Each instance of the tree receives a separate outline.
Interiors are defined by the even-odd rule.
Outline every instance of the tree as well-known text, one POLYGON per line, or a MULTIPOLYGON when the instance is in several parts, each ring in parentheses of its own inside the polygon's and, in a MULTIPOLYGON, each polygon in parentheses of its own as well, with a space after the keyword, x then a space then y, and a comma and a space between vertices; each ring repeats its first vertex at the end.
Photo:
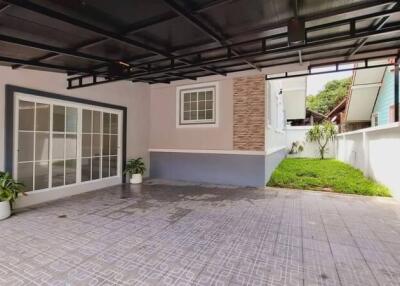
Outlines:
POLYGON ((330 121, 326 121, 321 124, 314 125, 307 133, 306 135, 307 137, 307 141, 313 142, 317 142, 319 146, 319 149, 320 157, 322 160, 325 158, 325 154, 328 150, 327 145, 329 141, 333 140, 337 132, 336 126, 331 122, 330 121))
POLYGON ((333 80, 326 83, 324 90, 320 91, 317 95, 309 95, 307 98, 307 108, 313 111, 323 114, 328 114, 338 103, 344 99, 347 95, 348 90, 351 84, 351 77, 339 80, 333 80))

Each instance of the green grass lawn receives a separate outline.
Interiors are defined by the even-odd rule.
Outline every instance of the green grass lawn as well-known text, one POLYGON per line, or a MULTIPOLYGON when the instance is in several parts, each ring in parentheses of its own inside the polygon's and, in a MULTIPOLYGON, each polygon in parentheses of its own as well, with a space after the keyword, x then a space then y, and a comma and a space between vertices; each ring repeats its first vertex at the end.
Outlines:
POLYGON ((330 159, 322 160, 318 159, 298 158, 289 158, 284 159, 272 175, 270 180, 266 186, 298 189, 328 191, 341 193, 365 195, 372 196, 391 196, 389 190, 385 187, 364 176, 360 170, 356 169, 349 165, 336 160, 330 159))

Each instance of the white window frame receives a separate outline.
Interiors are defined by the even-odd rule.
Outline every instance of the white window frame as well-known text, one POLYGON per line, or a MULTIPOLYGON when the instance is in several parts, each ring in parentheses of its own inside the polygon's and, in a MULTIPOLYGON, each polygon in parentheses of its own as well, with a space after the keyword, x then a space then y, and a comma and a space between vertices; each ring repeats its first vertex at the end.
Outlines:
POLYGON ((201 127, 203 128, 218 127, 219 121, 219 82, 208 82, 204 83, 180 86, 176 88, 176 128, 193 128, 201 127), (184 120, 184 112, 183 107, 184 103, 183 96, 183 91, 190 91, 192 90, 197 92, 202 91, 206 91, 213 90, 214 101, 213 110, 213 120, 206 119, 194 120, 184 120))
MULTIPOLYGON (((14 97, 14 107, 13 154, 13 173, 16 179, 18 176, 18 145, 19 111, 19 101, 26 101, 45 104, 50 104, 50 123, 49 138, 52 138, 54 132, 52 127, 53 123, 53 106, 56 105, 77 108, 78 115, 77 132, 77 152, 76 183, 54 187, 52 187, 52 169, 50 166, 53 161, 52 139, 50 139, 49 147, 49 173, 48 188, 31 191, 34 193, 45 192, 58 189, 70 188, 79 185, 87 184, 104 181, 115 178, 122 177, 122 136, 123 132, 122 125, 123 112, 121 110, 108 108, 94 105, 90 105, 66 100, 56 99, 32 95, 27 93, 17 92, 14 97), (115 176, 111 176, 102 178, 102 176, 98 179, 81 182, 82 146, 82 118, 81 114, 83 109, 98 111, 107 113, 118 114, 118 120, 117 173, 115 176)), ((100 160, 100 169, 102 166, 102 160, 100 160)), ((33 176, 35 176, 34 169, 33 170, 33 176)), ((65 167, 64 169, 64 176, 65 174, 65 167)), ((99 157, 102 158, 103 154, 99 157)))

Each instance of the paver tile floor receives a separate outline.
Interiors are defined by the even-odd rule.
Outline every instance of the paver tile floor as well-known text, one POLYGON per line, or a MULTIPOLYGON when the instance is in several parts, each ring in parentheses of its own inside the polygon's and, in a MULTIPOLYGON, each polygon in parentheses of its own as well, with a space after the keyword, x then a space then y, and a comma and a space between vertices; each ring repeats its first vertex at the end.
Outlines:
POLYGON ((0 222, 0 285, 213 285, 400 285, 400 204, 392 199, 353 196, 314 192, 270 189, 263 190, 249 189, 229 189, 207 188, 199 186, 159 185, 149 183, 141 186, 123 185, 96 191, 49 203, 21 211, 9 219, 0 222))

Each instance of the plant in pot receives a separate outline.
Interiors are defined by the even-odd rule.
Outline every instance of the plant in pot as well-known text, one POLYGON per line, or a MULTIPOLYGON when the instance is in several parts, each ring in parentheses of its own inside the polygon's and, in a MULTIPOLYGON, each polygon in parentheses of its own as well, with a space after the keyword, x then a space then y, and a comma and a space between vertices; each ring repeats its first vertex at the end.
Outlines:
POLYGON ((132 159, 128 160, 128 161, 125 168, 124 174, 128 174, 131 178, 130 179, 130 183, 133 184, 138 184, 142 183, 142 176, 144 173, 146 169, 145 165, 142 158, 138 158, 136 159, 132 159))
POLYGON ((21 183, 16 182, 8 172, 0 172, 0 220, 7 218, 11 215, 11 211, 12 205, 18 197, 19 193, 24 194, 22 190, 24 185, 21 183))

